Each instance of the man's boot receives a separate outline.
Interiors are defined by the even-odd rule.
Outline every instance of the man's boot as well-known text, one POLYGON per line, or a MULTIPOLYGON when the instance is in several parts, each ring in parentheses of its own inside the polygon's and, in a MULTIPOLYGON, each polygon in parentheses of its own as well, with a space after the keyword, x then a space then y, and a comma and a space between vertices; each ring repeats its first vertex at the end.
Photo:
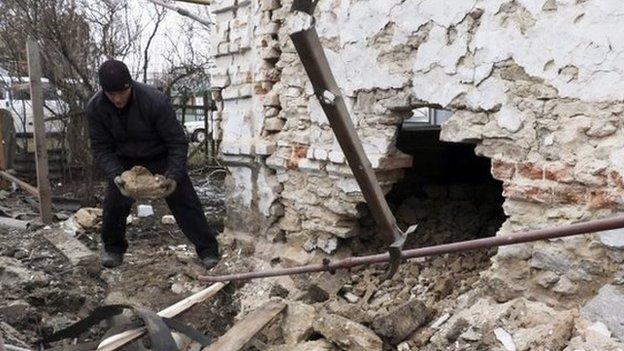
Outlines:
POLYGON ((109 268, 113 268, 118 266, 122 264, 123 262, 123 253, 121 253, 109 252, 104 249, 102 249, 101 262, 102 266, 109 268))
POLYGON ((217 265, 220 259, 218 255, 216 256, 207 256, 203 258, 201 258, 201 261, 203 265, 206 269, 210 269, 217 265))

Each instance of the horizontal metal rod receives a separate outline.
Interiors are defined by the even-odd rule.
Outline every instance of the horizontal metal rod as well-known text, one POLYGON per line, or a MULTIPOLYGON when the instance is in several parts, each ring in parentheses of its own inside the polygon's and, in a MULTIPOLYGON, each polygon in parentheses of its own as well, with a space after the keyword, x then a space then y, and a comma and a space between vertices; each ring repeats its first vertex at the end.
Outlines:
MULTIPOLYGON (((444 254, 496 247, 528 242, 558 238, 615 229, 624 228, 624 214, 608 218, 589 221, 560 227, 520 232, 493 237, 407 250, 402 252, 402 259, 408 259, 440 255, 444 254)), ((346 269, 360 265, 384 263, 389 261, 389 253, 374 255, 348 258, 340 261, 308 265, 297 267, 235 274, 216 276, 199 276, 199 280, 207 282, 220 282, 246 280, 324 271, 334 271, 340 269, 346 269)))
POLYGON ((0 177, 1 177, 11 182, 15 183, 27 192, 32 195, 36 197, 40 196, 39 195, 39 192, 37 188, 4 171, 0 171, 0 177))

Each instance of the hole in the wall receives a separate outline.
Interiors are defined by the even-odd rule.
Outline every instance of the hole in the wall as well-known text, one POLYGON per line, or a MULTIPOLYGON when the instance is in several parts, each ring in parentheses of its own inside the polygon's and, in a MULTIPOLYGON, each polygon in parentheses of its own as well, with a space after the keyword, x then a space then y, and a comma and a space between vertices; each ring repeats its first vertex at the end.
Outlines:
MULTIPOLYGON (((397 138, 397 148, 413 157, 413 167, 406 169, 403 179, 396 183, 388 194, 387 199, 400 227, 404 229, 413 224, 419 224, 418 230, 406 241, 405 248, 421 247, 494 236, 506 218, 503 211, 502 183, 494 179, 491 174, 491 163, 489 159, 477 156, 474 151, 475 145, 440 142, 440 128, 430 114, 416 114, 403 125, 397 138)), ((436 117, 445 121, 452 114, 441 110, 436 117)), ((372 224, 363 222, 361 227, 365 228, 372 224)))

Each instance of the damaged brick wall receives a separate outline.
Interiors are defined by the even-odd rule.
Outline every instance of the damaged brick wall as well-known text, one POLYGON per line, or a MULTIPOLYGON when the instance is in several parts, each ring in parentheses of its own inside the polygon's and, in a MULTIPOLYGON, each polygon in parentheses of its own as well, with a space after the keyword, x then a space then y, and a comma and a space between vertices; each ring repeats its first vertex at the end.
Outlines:
MULTIPOLYGON (((477 143, 476 153, 492 160, 492 176, 504 182, 504 209, 508 219, 498 233, 601 217, 622 208, 624 150, 622 61, 624 37, 618 27, 624 11, 615 1, 601 0, 574 1, 414 0, 368 1, 321 0, 316 13, 318 30, 367 152, 386 191, 401 178, 413 160, 396 149, 397 126, 419 106, 436 106, 453 110, 454 116, 441 128, 444 141, 477 143)), ((230 35, 221 43, 235 43, 235 34, 245 22, 250 34, 248 53, 240 51, 217 59, 218 68, 227 75, 226 91, 237 91, 224 112, 223 158, 249 164, 256 168, 231 167, 228 213, 241 220, 230 221, 230 228, 243 229, 250 218, 277 237, 299 245, 319 241, 331 249, 336 239, 357 236, 358 205, 363 199, 317 101, 288 36, 288 11, 291 1, 252 1, 247 10, 218 15, 219 25, 228 25, 230 35), (237 81, 239 62, 242 58, 249 67, 245 82, 237 81)), ((500 250, 494 264, 499 268, 491 283, 510 297, 529 289, 524 282, 530 276, 536 289, 545 288, 556 297, 590 291, 601 278, 610 275, 615 267, 598 262, 611 253, 592 236, 563 241, 565 249, 545 242, 500 250), (516 274, 508 274, 504 267, 515 267, 516 274), (538 280, 544 275, 551 277, 548 284, 538 280), (573 268, 566 272, 558 266, 568 264, 573 268)))

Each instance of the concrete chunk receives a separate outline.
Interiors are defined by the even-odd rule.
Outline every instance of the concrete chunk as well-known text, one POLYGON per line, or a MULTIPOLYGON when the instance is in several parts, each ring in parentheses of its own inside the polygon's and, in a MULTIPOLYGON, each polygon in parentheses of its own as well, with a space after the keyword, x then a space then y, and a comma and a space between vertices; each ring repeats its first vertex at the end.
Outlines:
POLYGON ((324 314, 315 323, 315 330, 343 349, 353 351, 369 351, 382 350, 383 344, 382 340, 370 329, 360 324, 346 318, 333 314, 324 314))
POLYGON ((376 333, 389 339, 392 344, 397 345, 408 337, 418 328, 426 323, 429 319, 431 314, 429 309, 419 300, 412 300, 381 316, 375 319, 372 326, 376 333))
POLYGON ((282 330, 284 341, 288 344, 296 344, 305 341, 313 332, 313 322, 316 318, 316 311, 314 307, 301 302, 295 302, 288 303, 288 305, 282 325, 282 330))
POLYGON ((62 253, 74 266, 99 267, 97 260, 96 254, 87 248, 84 244, 74 237, 66 234, 63 230, 48 230, 43 233, 44 237, 62 253))
POLYGON ((598 295, 588 302, 581 310, 581 315, 591 321, 604 323, 616 338, 624 339, 624 292, 619 288, 613 285, 605 285, 599 290, 598 295))

